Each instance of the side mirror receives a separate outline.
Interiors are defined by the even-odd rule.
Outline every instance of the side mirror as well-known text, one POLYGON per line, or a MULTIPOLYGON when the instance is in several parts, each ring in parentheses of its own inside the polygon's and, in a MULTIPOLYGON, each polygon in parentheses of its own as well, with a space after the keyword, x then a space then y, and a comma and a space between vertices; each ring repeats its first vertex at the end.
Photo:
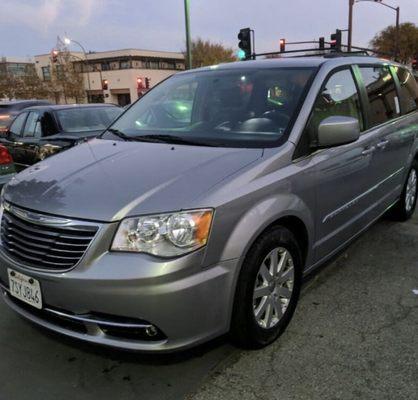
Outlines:
POLYGON ((350 143, 358 140, 360 136, 360 125, 358 119, 352 117, 340 116, 332 116, 323 120, 319 125, 317 134, 318 142, 318 147, 332 147, 350 143))

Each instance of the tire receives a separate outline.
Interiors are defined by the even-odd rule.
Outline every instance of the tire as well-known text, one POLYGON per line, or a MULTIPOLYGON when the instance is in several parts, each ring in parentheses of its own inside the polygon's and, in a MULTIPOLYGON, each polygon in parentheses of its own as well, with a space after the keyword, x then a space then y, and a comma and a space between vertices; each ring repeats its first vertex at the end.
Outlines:
POLYGON ((280 226, 275 226, 264 233, 258 238, 249 251, 245 259, 238 279, 231 321, 231 335, 233 340, 238 346, 251 349, 261 348, 268 345, 277 339, 284 331, 293 316, 299 297, 302 279, 302 272, 303 266, 300 248, 294 236, 287 228, 280 226), (278 261, 284 260, 283 267, 274 279, 270 272, 275 259, 275 253, 278 261))
POLYGON ((417 182, 418 176, 418 161, 414 161, 408 173, 407 177, 402 193, 401 197, 394 207, 390 210, 389 215, 392 219, 403 222, 409 220, 413 215, 417 204, 418 188, 417 182))

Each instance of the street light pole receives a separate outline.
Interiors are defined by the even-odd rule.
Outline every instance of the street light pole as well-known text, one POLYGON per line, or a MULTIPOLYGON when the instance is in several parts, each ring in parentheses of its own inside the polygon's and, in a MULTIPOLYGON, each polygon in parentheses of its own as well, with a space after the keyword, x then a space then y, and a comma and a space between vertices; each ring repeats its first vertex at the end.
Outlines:
MULTIPOLYGON (((395 11, 396 13, 396 29, 395 50, 395 54, 396 58, 398 58, 400 50, 399 46, 400 44, 400 7, 394 7, 390 5, 383 2, 383 0, 349 0, 350 2, 350 6, 349 13, 350 15, 350 11, 352 13, 352 9, 354 5, 354 3, 359 2, 374 2, 382 5, 395 11)), ((352 29, 352 25, 351 28, 349 26, 349 30, 351 33, 352 29)), ((349 21, 350 19, 352 19, 352 14, 351 14, 351 18, 349 14, 349 21)), ((350 26, 350 21, 349 24, 350 26)))
POLYGON ((90 94, 91 88, 89 70, 88 61, 87 57, 87 53, 83 45, 79 42, 70 38, 66 37, 65 39, 64 37, 64 44, 65 42, 68 46, 71 42, 79 46, 82 50, 84 55, 85 60, 85 64, 87 67, 87 72, 88 88, 88 92, 87 99, 89 103, 90 101, 90 94))
POLYGON ((187 69, 191 69, 192 67, 192 57, 191 46, 190 25, 190 0, 184 0, 185 14, 185 20, 186 38, 187 58, 187 69))

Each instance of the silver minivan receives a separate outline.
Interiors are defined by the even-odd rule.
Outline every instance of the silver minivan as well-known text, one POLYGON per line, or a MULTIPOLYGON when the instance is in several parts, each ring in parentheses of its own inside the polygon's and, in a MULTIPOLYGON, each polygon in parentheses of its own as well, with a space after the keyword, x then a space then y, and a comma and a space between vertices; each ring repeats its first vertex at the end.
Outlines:
POLYGON ((20 315, 51 330, 86 341, 125 349, 147 351, 170 351, 190 347, 228 332, 242 346, 256 348, 269 344, 282 333, 295 311, 303 277, 335 254, 385 213, 403 222, 413 215, 417 198, 418 148, 418 87, 410 71, 401 65, 366 56, 326 56, 239 62, 179 73, 157 86, 122 114, 102 136, 45 160, 17 175, 3 190, 1 212, 0 283, 5 302, 20 315))

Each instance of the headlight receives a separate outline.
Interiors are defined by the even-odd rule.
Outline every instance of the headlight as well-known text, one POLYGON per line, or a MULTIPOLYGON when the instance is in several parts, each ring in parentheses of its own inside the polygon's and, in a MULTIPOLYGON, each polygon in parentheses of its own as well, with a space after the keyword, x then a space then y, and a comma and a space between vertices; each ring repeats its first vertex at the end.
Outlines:
POLYGON ((197 210, 163 214, 138 217, 125 219, 121 222, 112 244, 111 250, 118 251, 150 253, 157 256, 168 257, 178 256, 197 249, 204 246, 207 242, 212 221, 213 211, 209 209, 197 210))

